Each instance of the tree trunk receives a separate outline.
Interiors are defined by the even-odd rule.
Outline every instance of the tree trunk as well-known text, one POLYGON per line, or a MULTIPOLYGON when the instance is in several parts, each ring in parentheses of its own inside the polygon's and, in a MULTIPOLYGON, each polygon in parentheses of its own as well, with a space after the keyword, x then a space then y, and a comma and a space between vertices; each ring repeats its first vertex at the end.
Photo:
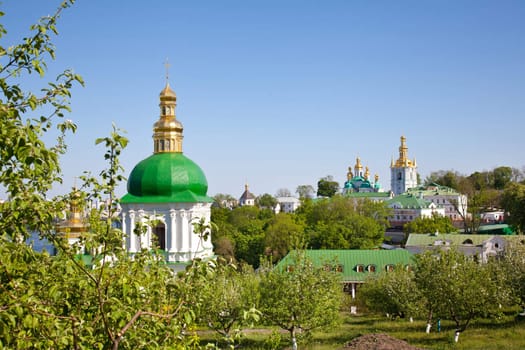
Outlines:
POLYGON ((292 350, 297 350, 296 332, 295 327, 296 326, 292 326, 291 331, 290 329, 292 345, 292 350))

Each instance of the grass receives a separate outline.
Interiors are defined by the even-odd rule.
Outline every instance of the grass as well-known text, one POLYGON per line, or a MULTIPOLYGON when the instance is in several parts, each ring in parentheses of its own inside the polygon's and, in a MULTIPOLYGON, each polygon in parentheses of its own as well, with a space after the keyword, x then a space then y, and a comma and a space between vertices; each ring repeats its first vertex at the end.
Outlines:
MULTIPOLYGON (((385 333, 395 338, 405 340, 410 344, 424 349, 485 350, 492 350, 501 349, 512 350, 525 349, 525 320, 516 320, 512 313, 497 320, 481 319, 473 321, 467 330, 460 335, 458 343, 453 342, 455 327, 452 322, 442 321, 440 333, 434 327, 429 335, 425 333, 426 321, 418 321, 410 322, 404 319, 390 320, 382 316, 374 315, 349 315, 345 314, 341 325, 329 330, 314 332, 308 344, 300 344, 299 348, 309 350, 330 350, 343 348, 344 344, 358 336, 371 333, 385 333)), ((267 344, 270 337, 281 337, 281 345, 274 349, 289 349, 288 333, 280 331, 276 335, 275 328, 262 328, 245 331, 240 348, 247 349, 270 349, 271 347, 267 344)), ((207 332, 202 335, 204 345, 208 342, 216 342, 213 334, 207 332)))

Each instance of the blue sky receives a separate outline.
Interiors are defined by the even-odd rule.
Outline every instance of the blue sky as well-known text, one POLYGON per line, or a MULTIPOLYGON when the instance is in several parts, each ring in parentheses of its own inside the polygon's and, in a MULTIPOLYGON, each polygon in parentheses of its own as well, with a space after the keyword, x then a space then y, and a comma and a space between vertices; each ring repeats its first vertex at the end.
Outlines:
MULTIPOLYGON (((59 36, 55 38, 57 59, 49 65, 48 80, 61 69, 72 68, 85 79, 86 87, 73 90, 71 119, 78 125, 77 133, 69 137, 70 151, 63 158, 64 186, 55 189, 57 194, 70 190, 76 176, 88 169, 96 173, 104 167, 103 148, 94 145, 94 139, 110 134, 112 121, 127 132, 130 143, 121 159, 128 175, 135 164, 153 153, 152 126, 158 117, 158 94, 165 85, 165 59, 170 61, 170 84, 178 96, 177 117, 184 125, 184 153, 202 167, 207 177, 210 195, 226 193, 239 197, 246 181, 256 195, 287 188, 293 193, 298 185, 315 185, 322 176, 331 175, 341 184, 345 181, 347 168, 354 165, 357 155, 373 174, 378 173, 384 188, 390 189, 390 159, 398 156, 399 136, 406 135, 410 158, 416 158, 423 179, 433 170, 451 169, 465 174, 504 165, 522 169, 525 164, 525 1, 272 1, 125 1, 77 0, 75 5, 64 12, 58 24, 59 36)), ((4 0, 0 8, 6 15, 1 20, 9 32, 1 44, 8 45, 27 35, 29 25, 43 15, 51 14, 60 1, 4 0)), ((34 78, 27 85, 32 87, 45 82, 34 78)), ((123 185, 118 194, 126 193, 123 185)))

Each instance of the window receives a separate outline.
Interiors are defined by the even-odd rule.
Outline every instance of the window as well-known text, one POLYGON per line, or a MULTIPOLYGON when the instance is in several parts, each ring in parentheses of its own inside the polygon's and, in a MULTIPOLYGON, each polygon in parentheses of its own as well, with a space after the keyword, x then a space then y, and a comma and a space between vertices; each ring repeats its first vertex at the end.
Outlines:
POLYGON ((342 273, 344 269, 342 264, 338 264, 336 267, 336 271, 342 273))
POLYGON ((394 265, 390 264, 389 264, 385 266, 385 270, 388 272, 390 272, 394 271, 394 265))
POLYGON ((330 265, 329 264, 325 264, 323 267, 323 270, 326 271, 331 271, 332 269, 330 265))
POLYGON ((368 265, 367 268, 368 272, 376 272, 376 266, 372 264, 368 265))
POLYGON ((356 266, 356 271, 359 272, 364 272, 364 265, 362 265, 360 264, 356 266))
POLYGON ((293 272, 294 270, 294 266, 290 265, 288 265, 286 269, 287 272, 293 272))

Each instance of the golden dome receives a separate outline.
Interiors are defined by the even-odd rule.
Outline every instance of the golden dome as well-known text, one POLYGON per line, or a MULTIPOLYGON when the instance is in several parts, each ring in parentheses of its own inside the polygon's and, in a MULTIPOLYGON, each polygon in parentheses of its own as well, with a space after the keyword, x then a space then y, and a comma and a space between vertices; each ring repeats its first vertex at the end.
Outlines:
POLYGON ((166 84, 165 88, 161 91, 159 95, 162 101, 163 98, 172 98, 176 100, 176 96, 175 92, 171 89, 169 83, 166 83, 166 84))

